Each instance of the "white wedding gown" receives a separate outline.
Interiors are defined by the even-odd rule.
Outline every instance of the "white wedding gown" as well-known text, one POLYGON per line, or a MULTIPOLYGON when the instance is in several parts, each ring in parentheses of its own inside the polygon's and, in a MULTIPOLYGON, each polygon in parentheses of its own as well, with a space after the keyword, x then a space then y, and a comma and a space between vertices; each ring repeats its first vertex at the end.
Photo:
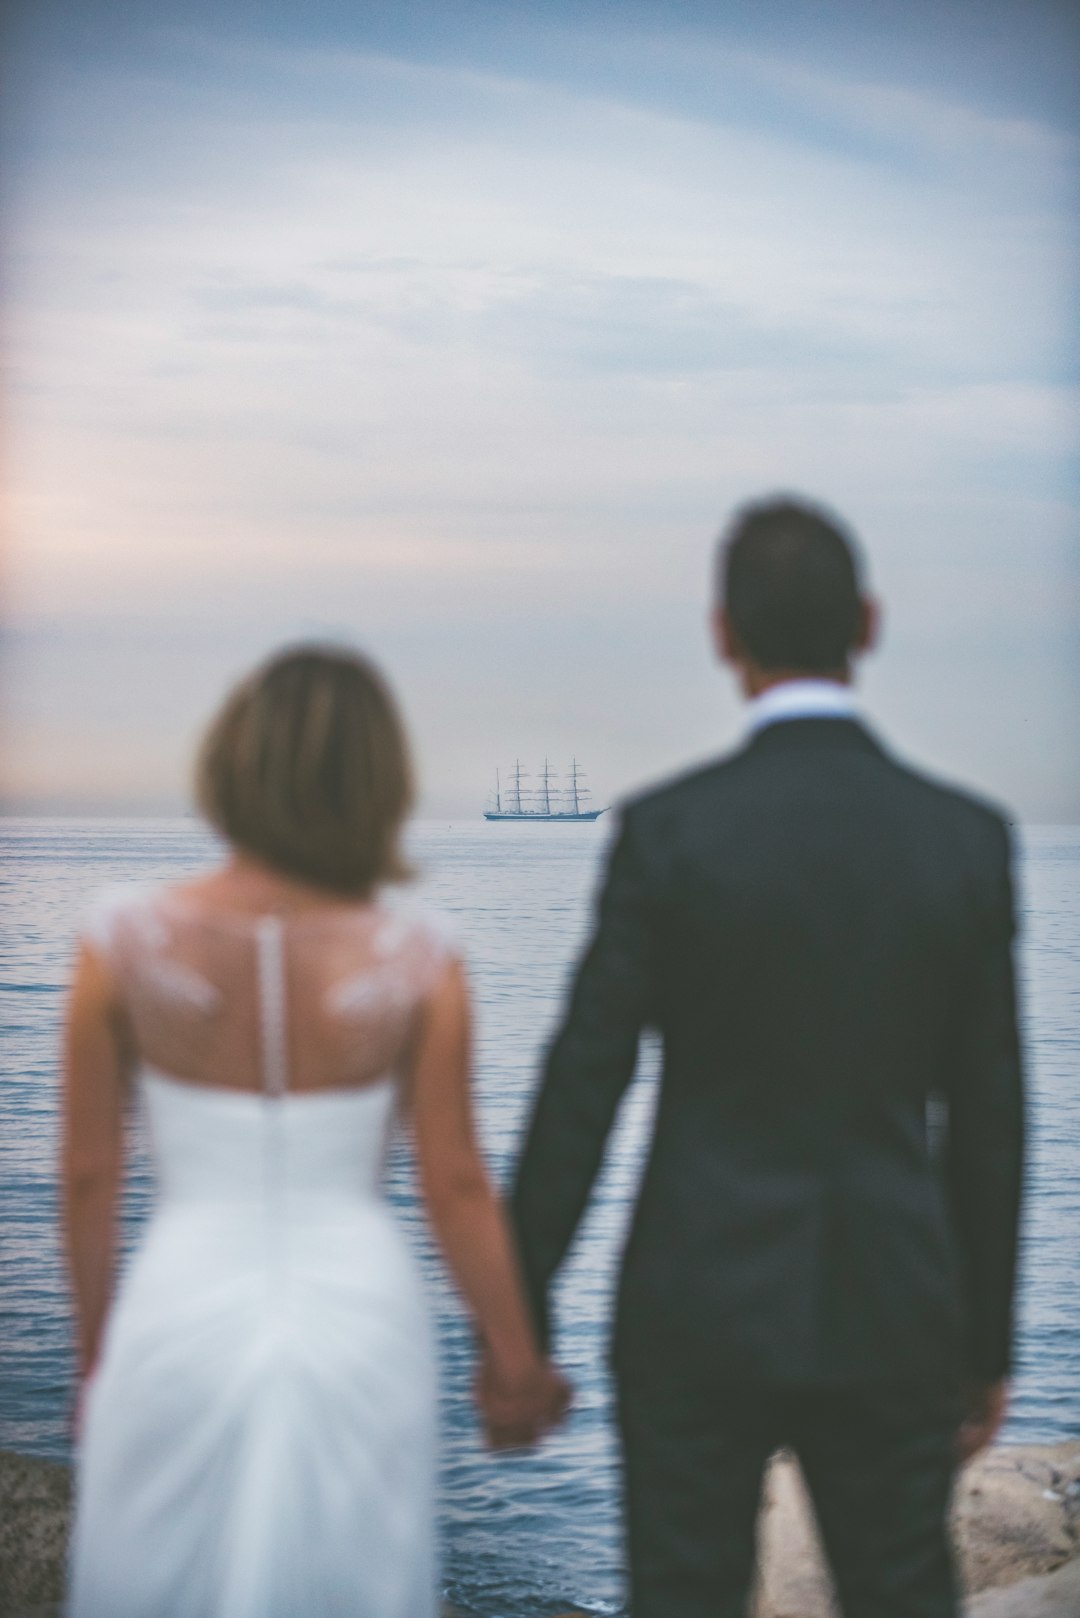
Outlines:
POLYGON ((110 1311, 98 1368, 89 1386, 77 1462, 76 1513, 71 1557, 70 1618, 430 1618, 434 1611, 435 1374, 428 1313, 416 1267, 381 1192, 381 1180, 397 1092, 396 1074, 448 952, 444 931, 429 915, 386 899, 296 920, 217 918, 168 890, 116 895, 100 907, 87 937, 107 959, 135 1031, 142 1093, 158 1177, 158 1202, 110 1311))

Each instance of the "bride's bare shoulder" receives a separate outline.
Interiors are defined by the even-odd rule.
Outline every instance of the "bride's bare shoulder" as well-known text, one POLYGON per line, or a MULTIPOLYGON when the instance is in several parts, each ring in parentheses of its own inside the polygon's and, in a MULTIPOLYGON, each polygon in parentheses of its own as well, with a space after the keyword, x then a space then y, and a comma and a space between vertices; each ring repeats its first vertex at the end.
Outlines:
POLYGON ((78 932, 83 941, 106 952, 114 942, 119 929, 126 920, 145 915, 151 910, 156 896, 162 891, 159 885, 144 882, 127 881, 111 883, 96 890, 84 906, 79 921, 78 932))
POLYGON ((454 918, 416 893, 400 887, 387 888, 380 892, 373 903, 373 910, 379 922, 382 947, 387 950, 400 944, 422 945, 432 952, 444 956, 460 955, 462 947, 459 927, 454 918))

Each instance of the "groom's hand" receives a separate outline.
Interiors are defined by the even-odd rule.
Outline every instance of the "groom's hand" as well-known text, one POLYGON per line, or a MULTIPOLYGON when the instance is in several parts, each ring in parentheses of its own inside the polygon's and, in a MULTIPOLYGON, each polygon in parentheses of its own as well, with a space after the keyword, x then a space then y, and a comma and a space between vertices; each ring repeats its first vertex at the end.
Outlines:
POLYGON ((495 1449, 510 1449, 534 1444, 562 1419, 571 1402, 571 1390, 568 1381, 550 1361, 541 1360, 513 1375, 498 1368, 490 1356, 484 1355, 479 1363, 476 1379, 475 1392, 489 1444, 495 1449))
POLYGON ((1005 1379, 995 1382, 974 1386, 968 1392, 966 1413, 959 1430, 957 1443, 961 1464, 965 1463, 993 1442, 1004 1421, 1008 1409, 1009 1384, 1005 1379))

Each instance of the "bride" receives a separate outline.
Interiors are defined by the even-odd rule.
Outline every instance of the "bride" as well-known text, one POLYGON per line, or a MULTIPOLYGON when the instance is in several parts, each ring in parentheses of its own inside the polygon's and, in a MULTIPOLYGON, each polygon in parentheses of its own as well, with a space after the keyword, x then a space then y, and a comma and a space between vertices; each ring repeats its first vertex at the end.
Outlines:
POLYGON ((484 1353, 483 1404, 493 1444, 529 1443, 562 1416, 567 1384, 537 1349, 503 1212, 482 1167, 469 1106, 469 1000, 461 961, 445 925, 387 885, 405 876, 397 841, 412 796, 405 741, 392 698, 371 665, 344 650, 303 648, 280 655, 238 687, 205 737, 197 773, 200 806, 229 844, 226 863, 206 876, 155 890, 117 890, 100 900, 85 932, 70 999, 65 1062, 64 1226, 76 1308, 82 1388, 69 1618, 430 1618, 434 1613, 435 1370, 428 1312, 418 1273, 380 1191, 388 1133, 398 1112, 410 1121, 423 1196, 446 1257, 473 1315, 484 1353), (114 1301, 110 1302, 125 1103, 132 1081, 142 1094, 158 1175, 158 1204, 114 1301))

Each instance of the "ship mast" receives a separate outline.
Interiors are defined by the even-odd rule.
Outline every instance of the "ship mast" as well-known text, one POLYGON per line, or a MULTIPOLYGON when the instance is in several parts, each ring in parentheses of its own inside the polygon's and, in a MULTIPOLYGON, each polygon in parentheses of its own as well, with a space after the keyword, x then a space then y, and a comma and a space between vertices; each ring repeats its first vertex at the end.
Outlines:
POLYGON ((551 815, 551 810, 549 785, 550 777, 549 760, 545 757, 542 775, 543 811, 544 815, 551 815))
POLYGON ((578 788, 579 774, 575 756, 572 760, 570 776, 570 789, 572 794, 573 810, 575 815, 580 813, 580 808, 578 788))
POLYGON ((515 760, 514 768, 511 774, 512 796, 512 809, 514 813, 519 815, 523 813, 521 798, 521 781, 525 773, 522 769, 519 760, 515 760))
POLYGON ((497 766, 496 773, 496 811, 501 813, 501 795, 499 770, 497 766))

